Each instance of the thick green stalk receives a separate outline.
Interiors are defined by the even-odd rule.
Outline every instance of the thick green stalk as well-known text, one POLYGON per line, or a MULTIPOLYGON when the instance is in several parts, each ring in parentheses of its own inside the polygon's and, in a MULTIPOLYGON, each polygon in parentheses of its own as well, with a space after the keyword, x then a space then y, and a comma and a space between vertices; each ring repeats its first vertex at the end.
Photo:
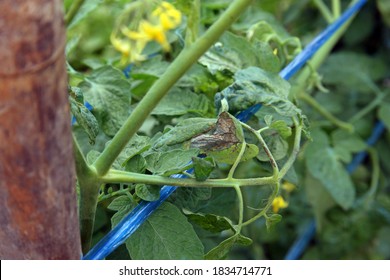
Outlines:
POLYGON ((77 13, 78 11, 85 1, 86 0, 74 0, 65 16, 65 21, 68 26, 73 19, 77 13))
POLYGON ((324 0, 313 0, 314 3, 318 9, 321 13, 324 18, 327 22, 328 24, 332 22, 333 20, 333 16, 331 12, 328 7, 327 7, 323 1, 324 0))
MULTIPOLYGON (((333 48, 348 28, 354 17, 351 17, 342 27, 337 30, 334 34, 320 49, 313 57, 308 64, 308 65, 303 68, 297 76, 292 82, 293 86, 291 90, 291 96, 296 97, 300 92, 305 90, 306 82, 310 76, 312 72, 318 69, 325 59, 326 59, 333 48)), ((357 1, 352 1, 353 3, 357 1)))
POLYGON ((86 253, 89 249, 91 244, 92 232, 94 224, 94 220, 100 183, 96 180, 97 176, 95 171, 88 165, 84 156, 74 136, 73 137, 73 142, 76 165, 76 172, 80 188, 79 207, 79 216, 80 230, 82 246, 83 253, 86 253))
POLYGON ((165 73, 155 82, 148 92, 137 106, 124 124, 109 144, 96 161, 94 165, 99 175, 103 175, 108 171, 112 164, 130 139, 135 134, 154 108, 176 82, 218 39, 224 31, 228 29, 231 25, 253 0, 235 0, 216 22, 193 44, 189 47, 184 49, 167 69, 165 73))
POLYGON ((167 177, 155 175, 149 175, 130 172, 115 170, 108 170, 110 171, 103 176, 98 180, 104 183, 141 183, 155 185, 171 185, 179 187, 231 187, 235 185, 246 186, 254 186, 274 184, 275 182, 275 177, 264 177, 256 178, 236 179, 232 178, 220 179, 210 179, 206 181, 198 181, 194 179, 178 178, 167 177))

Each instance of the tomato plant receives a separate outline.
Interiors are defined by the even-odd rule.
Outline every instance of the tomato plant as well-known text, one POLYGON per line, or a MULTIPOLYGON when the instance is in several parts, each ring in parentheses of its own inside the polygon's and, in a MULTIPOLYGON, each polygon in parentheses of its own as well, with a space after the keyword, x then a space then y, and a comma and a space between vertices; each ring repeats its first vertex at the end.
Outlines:
POLYGON ((388 37, 389 6, 386 1, 370 2, 353 22, 349 21, 332 36, 299 73, 286 82, 278 73, 293 60, 313 37, 338 17, 350 1, 226 1, 222 0, 206 1, 65 1, 68 29, 67 57, 69 78, 69 98, 74 119, 73 130, 78 183, 81 234, 84 253, 142 201, 157 201, 162 185, 170 185, 179 187, 121 247, 107 258, 156 259, 169 259, 282 258, 298 234, 314 215, 317 225, 316 241, 305 253, 304 258, 322 259, 333 258, 388 258, 389 231, 390 203, 387 175, 389 171, 387 136, 371 148, 365 141, 378 119, 389 128, 388 37), (369 157, 351 175, 346 168, 355 153, 367 150, 369 157), (247 122, 243 122, 243 112, 254 106, 261 107, 247 122))

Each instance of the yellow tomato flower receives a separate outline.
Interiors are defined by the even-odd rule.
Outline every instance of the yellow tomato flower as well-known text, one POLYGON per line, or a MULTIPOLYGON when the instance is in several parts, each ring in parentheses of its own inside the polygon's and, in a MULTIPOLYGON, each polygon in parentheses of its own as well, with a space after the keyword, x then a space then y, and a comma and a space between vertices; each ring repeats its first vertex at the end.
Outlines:
POLYGON ((296 186, 293 184, 289 182, 285 181, 282 185, 282 189, 286 190, 289 193, 296 189, 296 186))
POLYGON ((287 208, 288 206, 288 202, 285 201, 282 196, 278 196, 273 200, 272 204, 272 208, 274 213, 279 213, 277 212, 281 209, 287 208))
POLYGON ((152 12, 152 16, 157 17, 159 18, 160 24, 164 30, 170 30, 177 27, 181 22, 181 12, 175 8, 172 4, 169 3, 164 1, 165 2, 162 2, 160 6, 159 6, 152 12))

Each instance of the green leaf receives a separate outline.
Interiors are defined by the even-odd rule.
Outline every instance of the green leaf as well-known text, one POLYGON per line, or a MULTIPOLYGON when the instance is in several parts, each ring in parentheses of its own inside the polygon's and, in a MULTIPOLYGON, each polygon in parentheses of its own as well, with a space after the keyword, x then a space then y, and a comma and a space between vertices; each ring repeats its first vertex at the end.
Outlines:
POLYGON ((282 216, 279 214, 272 214, 271 216, 267 216, 266 219, 266 226, 268 231, 272 230, 275 226, 278 223, 282 220, 282 216))
POLYGON ((255 47, 244 38, 233 34, 229 32, 225 32, 214 46, 199 59, 199 62, 207 67, 210 73, 214 74, 217 72, 223 72, 227 70, 233 73, 241 69, 251 66, 257 66, 269 71, 276 72, 280 69, 280 64, 277 57, 272 52, 271 48, 266 44, 258 42, 255 47))
POLYGON ((319 232, 323 228, 325 221, 326 217, 325 215, 327 211, 336 205, 336 203, 334 199, 329 192, 321 182, 313 177, 309 172, 306 173, 304 184, 307 197, 309 202, 313 209, 314 214, 316 221, 316 226, 319 232))
POLYGON ((288 83, 277 74, 271 73, 255 67, 250 67, 243 70, 237 71, 234 77, 235 81, 233 84, 215 95, 215 105, 219 111, 221 105, 221 101, 224 97, 228 101, 229 111, 233 114, 246 109, 256 104, 260 103, 266 106, 270 106, 280 115, 289 117, 302 114, 301 112, 288 98, 290 87, 288 83))
MULTIPOLYGON (((275 135, 266 136, 264 137, 264 141, 265 141, 269 149, 275 160, 280 160, 287 156, 288 150, 288 145, 287 141, 283 139, 281 135, 277 134, 273 134, 275 135)), ((258 152, 257 158, 261 161, 269 161, 269 158, 266 152, 262 149, 258 152)))
POLYGON ((87 153, 86 157, 87 163, 91 165, 92 164, 94 163, 97 158, 98 158, 101 153, 101 152, 95 150, 91 150, 87 153))
MULTIPOLYGON (((242 143, 238 143, 240 144, 233 145, 225 149, 221 150, 211 150, 206 153, 211 156, 215 159, 216 162, 230 164, 234 164, 239 154, 242 147, 242 143)), ((250 144, 246 144, 245 152, 244 153, 240 161, 241 162, 246 161, 255 157, 259 154, 259 150, 257 146, 258 145, 250 144)))
POLYGON ((352 153, 359 152, 365 150, 367 146, 365 142, 356 134, 350 133, 342 129, 338 129, 331 134, 333 144, 335 152, 338 156, 343 162, 348 163, 352 160, 352 153))
POLYGON ((180 209, 189 209, 193 211, 198 211, 199 205, 210 202, 210 200, 212 193, 212 188, 202 187, 186 187, 184 188, 180 188, 173 193, 170 197, 171 201, 180 209))
POLYGON ((129 160, 133 158, 133 157, 142 153, 146 151, 150 148, 151 144, 151 142, 150 137, 146 136, 141 136, 137 134, 135 134, 126 145, 118 157, 117 160, 122 166, 125 166, 129 160))
POLYGON ((83 103, 81 103, 77 102, 74 98, 70 96, 69 101, 70 99, 71 111, 77 122, 83 129, 87 134, 89 139, 89 144, 94 145, 97 136, 99 132, 99 126, 97 121, 94 115, 85 107, 83 103))
POLYGON ((76 15, 73 19, 68 26, 68 30, 69 29, 75 26, 82 20, 87 17, 89 13, 91 13, 94 9, 98 7, 99 4, 101 4, 102 0, 86 0, 82 5, 78 11, 76 15))
POLYGON ((215 125, 216 119, 200 118, 189 118, 179 122, 176 126, 160 137, 158 139, 153 146, 156 150, 164 145, 171 146, 182 143, 189 140, 195 136, 202 134, 212 129, 215 125))
POLYGON ((280 135, 283 139, 285 139, 292 135, 292 131, 290 127, 289 127, 285 121, 281 120, 276 120, 278 121, 274 121, 270 126, 270 128, 275 129, 280 135))
POLYGON ((188 89, 180 89, 176 87, 169 91, 169 92, 161 101, 152 112, 153 115, 159 115, 176 116, 183 115, 189 113, 193 113, 202 116, 206 115, 209 109, 210 105, 208 98, 204 95, 200 94, 196 94, 192 92, 188 89))
POLYGON ((390 103, 386 102, 383 102, 379 108, 378 115, 379 119, 383 122, 388 130, 390 130, 390 103))
POLYGON ((233 245, 237 244, 245 246, 248 246, 253 243, 251 239, 240 234, 236 234, 220 243, 218 246, 210 250, 204 257, 205 259, 212 260, 216 260, 225 259, 230 251, 232 249, 233 245))
POLYGON ((216 233, 221 232, 227 230, 233 230, 234 232, 234 226, 231 220, 226 217, 212 214, 195 213, 190 211, 186 209, 183 209, 184 214, 188 217, 189 221, 190 221, 196 224, 202 228, 213 233, 216 233))
POLYGON ((198 153, 198 149, 191 149, 187 150, 173 150, 166 152, 156 152, 149 155, 145 157, 147 164, 147 169, 154 174, 157 175, 169 176, 170 175, 179 173, 191 167, 191 163, 190 162, 193 156, 194 158, 198 153))
POLYGON ((383 20, 389 28, 390 26, 390 2, 386 0, 377 0, 377 6, 382 16, 383 20))
POLYGON ((328 85, 342 86, 351 90, 355 90, 358 92, 372 92, 373 90, 372 83, 386 76, 386 65, 383 60, 377 59, 370 56, 358 53, 350 52, 344 52, 338 52, 330 55, 320 69, 320 72, 323 76, 323 82, 328 85), (340 67, 341 64, 344 67, 340 67))
POLYGON ((110 66, 105 66, 95 70, 82 82, 79 85, 83 92, 86 100, 93 106, 94 110, 101 122, 102 129, 107 135, 112 136, 115 134, 126 120, 130 113, 130 103, 131 99, 130 94, 130 84, 124 77, 121 71, 110 66))
POLYGON ((148 201, 154 201, 160 198, 160 191, 161 187, 157 186, 153 186, 142 184, 137 184, 135 187, 135 192, 137 196, 143 200, 148 201))
POLYGON ((161 260, 168 259, 172 260, 189 259, 203 259, 203 246, 196 234, 192 226, 181 212, 176 207, 169 203, 163 203, 140 227, 126 242, 126 246, 132 259, 137 260, 161 260))
POLYGON ((337 155, 334 150, 326 143, 329 142, 325 133, 320 130, 316 130, 312 132, 313 142, 309 144, 305 151, 307 168, 313 177, 319 180, 324 186, 336 202, 344 209, 349 209, 352 205, 355 199, 355 189, 351 179, 344 166, 340 162, 337 155))
POLYGON ((123 217, 127 214, 137 205, 130 195, 123 195, 121 196, 116 198, 112 201, 108 207, 108 209, 115 211, 117 211, 112 217, 111 219, 112 227, 113 228, 120 222, 123 217))
POLYGON ((194 173, 196 180, 200 181, 204 181, 208 178, 215 167, 215 163, 213 159, 214 158, 208 157, 205 158, 193 157, 192 160, 194 167, 194 173))
POLYGON ((125 162, 125 166, 124 166, 126 171, 138 173, 144 173, 146 169, 146 161, 144 157, 140 155, 135 155, 130 159, 125 162))

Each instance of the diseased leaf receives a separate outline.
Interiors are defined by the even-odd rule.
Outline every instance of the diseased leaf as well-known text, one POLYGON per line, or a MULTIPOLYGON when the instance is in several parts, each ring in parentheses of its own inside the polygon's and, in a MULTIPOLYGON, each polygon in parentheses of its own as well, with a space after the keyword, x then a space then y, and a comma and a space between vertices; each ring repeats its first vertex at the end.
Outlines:
POLYGON ((221 232, 225 230, 234 230, 234 226, 231 220, 226 217, 211 214, 195 213, 185 209, 183 209, 184 214, 188 217, 190 221, 196 224, 202 228, 213 233, 216 233, 221 232))
MULTIPOLYGON (((228 148, 221 150, 212 150, 207 152, 208 155, 212 156, 215 160, 216 162, 230 164, 234 164, 239 154, 242 147, 242 146, 241 142, 240 144, 233 145, 228 148)), ((245 152, 244 153, 240 161, 241 162, 246 161, 255 157, 259 154, 259 150, 257 146, 253 144, 246 144, 245 152)))
POLYGON ((153 146, 156 150, 164 145, 171 146, 185 142, 198 135, 205 133, 210 130, 215 126, 216 119, 200 118, 188 118, 180 122, 174 127, 166 133, 157 139, 153 146))
POLYGON ((235 244, 246 246, 248 246, 253 243, 251 239, 240 234, 235 234, 222 242, 216 247, 210 250, 204 257, 206 259, 212 260, 216 260, 225 259, 232 248, 235 244))
POLYGON ((138 230, 133 233, 126 242, 126 246, 132 259, 137 260, 164 260, 203 259, 203 246, 192 226, 181 212, 173 205, 165 202, 150 216, 146 222, 142 224, 138 230))
POLYGON ((193 157, 197 156, 198 152, 198 149, 190 149, 188 150, 173 150, 166 152, 157 152, 150 154, 145 157, 147 164, 147 169, 151 172, 156 175, 160 175, 167 176, 174 174, 179 173, 188 169, 192 166, 190 162, 193 157))
POLYGON ((130 92, 130 84, 124 77, 121 71, 110 66, 105 66, 95 70, 78 85, 84 93, 84 98, 94 107, 94 113, 98 118, 101 123, 101 128, 107 135, 112 136, 116 133, 125 121, 130 113, 130 103, 131 99, 130 92))
POLYGON ((355 189, 350 177, 345 168, 340 162, 334 150, 326 143, 328 142, 326 134, 320 130, 316 130, 312 132, 313 142, 309 144, 305 151, 306 157, 306 164, 307 168, 313 177, 317 179, 321 182, 337 203, 339 205, 344 209, 349 209, 352 205, 355 199, 355 189))
POLYGON ((249 68, 237 71, 234 77, 235 81, 233 84, 215 95, 215 105, 218 111, 220 108, 222 99, 226 99, 229 106, 229 111, 233 114, 246 109, 256 104, 262 103, 265 106, 269 106, 275 109, 278 114, 289 117, 302 114, 301 112, 288 98, 290 87, 288 83, 277 74, 271 73, 255 67, 249 67, 249 68))

